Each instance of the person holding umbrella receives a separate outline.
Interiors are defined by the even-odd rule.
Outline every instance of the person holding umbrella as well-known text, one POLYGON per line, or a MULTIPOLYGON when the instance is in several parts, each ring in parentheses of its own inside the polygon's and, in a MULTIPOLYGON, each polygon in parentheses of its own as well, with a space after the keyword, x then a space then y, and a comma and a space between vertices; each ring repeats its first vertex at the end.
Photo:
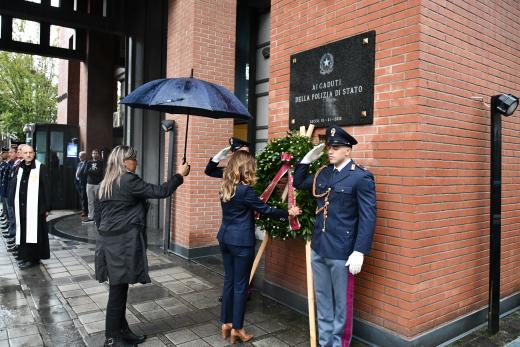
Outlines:
POLYGON ((219 194, 222 210, 222 223, 217 235, 224 264, 225 275, 222 295, 221 314, 221 331, 223 339, 229 337, 232 344, 238 341, 247 342, 254 336, 247 334, 243 326, 249 277, 255 253, 255 221, 254 212, 273 218, 288 219, 289 215, 294 216, 301 214, 301 210, 296 206, 286 210, 270 207, 260 200, 252 187, 256 180, 256 165, 254 156, 246 151, 237 151, 231 157, 228 164, 223 172, 223 179, 219 194))
POLYGON ((221 150, 214 156, 210 160, 207 165, 205 170, 205 174, 211 177, 218 178, 223 178, 224 167, 218 167, 219 162, 225 159, 230 151, 233 153, 239 150, 249 151, 250 144, 247 142, 235 137, 230 137, 229 142, 230 146, 226 147, 221 150))
POLYGON ((181 165, 179 172, 162 185, 155 185, 147 183, 135 174, 137 163, 136 158, 137 154, 136 150, 128 146, 117 146, 108 157, 105 177, 100 184, 98 196, 96 203, 95 222, 99 232, 96 240, 95 263, 95 269, 96 279, 100 282, 109 281, 110 286, 106 317, 106 339, 104 345, 113 347, 130 346, 144 342, 147 336, 134 334, 129 328, 125 317, 126 303, 129 284, 140 283, 144 284, 151 282, 148 272, 148 265, 146 251, 146 217, 148 205, 146 199, 153 198, 165 198, 171 195, 183 182, 183 178, 189 174, 188 163, 181 165))

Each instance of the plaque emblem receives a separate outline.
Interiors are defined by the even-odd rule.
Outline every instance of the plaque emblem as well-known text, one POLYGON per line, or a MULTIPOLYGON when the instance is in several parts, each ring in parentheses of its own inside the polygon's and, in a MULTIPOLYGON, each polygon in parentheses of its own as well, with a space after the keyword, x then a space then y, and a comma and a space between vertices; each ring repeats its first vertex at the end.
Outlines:
POLYGON ((324 75, 328 74, 332 72, 334 68, 334 59, 332 54, 330 53, 326 53, 321 57, 320 62, 320 75, 324 75))
POLYGON ((331 136, 334 137, 336 132, 336 130, 337 129, 333 128, 331 130, 331 136))

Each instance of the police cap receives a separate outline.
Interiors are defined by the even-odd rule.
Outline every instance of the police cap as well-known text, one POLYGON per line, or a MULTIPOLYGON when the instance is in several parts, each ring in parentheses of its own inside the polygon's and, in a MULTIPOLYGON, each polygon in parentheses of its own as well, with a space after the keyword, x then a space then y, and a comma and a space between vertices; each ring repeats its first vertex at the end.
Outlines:
POLYGON ((231 149, 232 152, 234 152, 243 147, 249 147, 250 145, 249 143, 240 139, 235 137, 231 137, 230 139, 229 137, 229 142, 231 149))
POLYGON ((358 143, 356 139, 340 127, 335 125, 329 126, 326 131, 327 144, 332 146, 335 145, 343 145, 351 147, 358 143))

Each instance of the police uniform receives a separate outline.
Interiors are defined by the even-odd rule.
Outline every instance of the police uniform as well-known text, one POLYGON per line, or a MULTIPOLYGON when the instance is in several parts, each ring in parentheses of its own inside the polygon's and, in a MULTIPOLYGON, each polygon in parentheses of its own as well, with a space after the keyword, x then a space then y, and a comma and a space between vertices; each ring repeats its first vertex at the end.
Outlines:
MULTIPOLYGON (((370 251, 376 220, 376 204, 374 179, 372 173, 348 159, 337 168, 331 164, 320 169, 316 175, 307 175, 310 164, 297 164, 294 174, 294 186, 299 189, 311 189, 317 200, 316 218, 311 243, 312 252, 311 256, 318 315, 319 345, 324 346, 342 347, 350 343, 352 327, 352 308, 346 304, 352 302, 353 284, 348 281, 353 279, 344 264, 353 251, 366 254, 370 251)), ((327 144, 332 145, 345 145, 350 147, 358 143, 354 138, 338 126, 332 126, 327 129, 327 144)))
MULTIPOLYGON (((0 197, 2 204, 2 217, 3 219, 7 218, 7 206, 5 201, 6 197, 7 186, 7 182, 9 167, 9 160, 5 160, 0 162, 0 197)), ((8 152, 8 148, 6 148, 2 147, 2 154, 8 152)))

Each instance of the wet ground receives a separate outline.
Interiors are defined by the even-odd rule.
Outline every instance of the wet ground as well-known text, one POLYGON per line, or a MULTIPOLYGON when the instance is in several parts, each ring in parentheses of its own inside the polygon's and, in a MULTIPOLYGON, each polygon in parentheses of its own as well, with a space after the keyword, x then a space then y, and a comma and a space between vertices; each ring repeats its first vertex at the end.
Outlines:
MULTIPOLYGON (((20 271, 13 257, 6 250, 5 242, 0 236, 0 346, 103 346, 105 312, 109 286, 94 281, 94 244, 50 235, 51 259, 32 269, 20 271)), ((153 246, 148 250, 152 284, 130 286, 126 316, 134 332, 147 334, 149 338, 142 346, 181 346, 185 347, 212 346, 218 347, 227 345, 227 341, 221 339, 219 332, 219 317, 220 305, 218 298, 223 280, 220 256, 201 258, 194 262, 172 255, 164 255, 159 247, 153 246)), ((248 303, 245 326, 255 337, 251 342, 243 345, 260 347, 308 346, 308 321, 306 317, 262 296, 258 291, 254 291, 252 298, 248 303)), ((496 337, 488 337, 484 327, 449 346, 503 346, 510 342, 512 347, 520 347, 520 341, 511 343, 520 333, 520 312, 501 319, 501 331, 496 337)), ((88 237, 90 225, 81 225, 77 216, 77 222, 68 225, 78 235, 88 237)), ((358 341, 354 341, 352 347, 368 346, 358 341)), ((261 286, 261 274, 257 280, 257 286, 261 286)))

